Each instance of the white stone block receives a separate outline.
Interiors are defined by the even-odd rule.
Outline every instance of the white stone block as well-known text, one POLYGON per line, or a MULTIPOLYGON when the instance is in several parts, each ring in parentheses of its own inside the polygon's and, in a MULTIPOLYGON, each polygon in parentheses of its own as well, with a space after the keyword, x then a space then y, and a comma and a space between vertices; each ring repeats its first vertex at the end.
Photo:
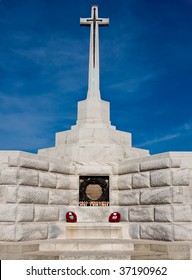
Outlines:
POLYGON ((111 191, 110 196, 110 204, 111 206, 115 205, 115 206, 119 204, 118 201, 118 199, 119 191, 111 191))
POLYGON ((62 190, 50 190, 49 193, 49 204, 56 205, 69 205, 70 203, 70 199, 71 195, 70 191, 62 190))
POLYGON ((48 230, 48 238, 50 239, 54 239, 59 238, 57 239, 66 238, 66 228, 61 225, 61 223, 49 223, 48 230))
POLYGON ((161 158, 163 159, 149 160, 142 162, 140 166, 141 166, 141 171, 153 170, 160 169, 169 168, 171 166, 170 163, 170 159, 168 158, 161 158))
POLYGON ((39 204, 48 204, 48 190, 36 188, 30 187, 19 187, 17 192, 18 202, 19 203, 32 204, 30 203, 39 204))
POLYGON ((0 225, 0 241, 15 241, 15 225, 5 224, 4 223, 0 225))
POLYGON ((19 162, 20 167, 32 169, 34 169, 48 171, 49 167, 49 163, 45 161, 30 159, 32 158, 21 158, 20 157, 19 162))
POLYGON ((76 205, 76 207, 79 203, 79 190, 70 190, 70 197, 71 195, 70 200, 70 205, 76 205))
POLYGON ((192 221, 192 206, 190 205, 178 205, 173 207, 174 211, 174 221, 177 222, 188 222, 192 221))
POLYGON ((35 206, 35 210, 34 219, 36 222, 57 221, 59 220, 59 208, 56 206, 35 206))
POLYGON ((174 186, 185 186, 189 185, 190 175, 189 169, 177 169, 172 171, 173 183, 174 186))
POLYGON ((171 171, 169 168, 168 170, 164 170, 152 171, 151 174, 151 186, 153 187, 166 186, 170 186, 171 184, 171 171))
POLYGON ((74 189, 78 189, 79 187, 79 177, 74 175, 69 176, 67 175, 59 175, 58 173, 57 178, 57 188, 60 189, 67 189, 65 190, 72 189, 70 190, 74 189))
POLYGON ((155 207, 155 221, 158 222, 169 222, 173 221, 173 210, 171 206, 159 206, 155 207))
POLYGON ((141 239, 150 239, 166 241, 172 241, 173 239, 173 235, 172 226, 168 224, 152 223, 151 224, 147 223, 145 224, 141 224, 141 239))
POLYGON ((8 204, 1 204, 0 207, 0 222, 14 222, 16 219, 16 205, 8 204))
POLYGON ((172 188, 173 197, 173 201, 171 202, 176 203, 183 203, 184 201, 184 194, 183 187, 179 186, 176 187, 176 186, 172 188))
POLYGON ((33 170, 24 170, 20 169, 18 172, 18 182, 20 185, 37 186, 38 186, 39 176, 38 172, 33 170))
POLYGON ((18 205, 17 208, 17 222, 32 222, 34 219, 34 206, 32 205, 18 205))
POLYGON ((0 189, 0 203, 5 203, 6 201, 6 186, 1 186, 0 189))
POLYGON ((9 203, 16 203, 17 201, 17 187, 15 186, 7 186, 6 189, 6 202, 9 203))
POLYGON ((141 204, 170 204, 172 201, 172 197, 171 188, 161 188, 159 189, 153 189, 145 190, 141 192, 141 204))
POLYGON ((75 174, 75 166, 73 166, 68 163, 63 162, 65 163, 61 164, 63 163, 50 163, 49 167, 49 171, 52 172, 64 174, 75 174))
POLYGON ((132 175, 123 175, 119 176, 117 184, 118 184, 119 191, 120 190, 124 190, 131 189, 132 185, 132 175))
POLYGON ((56 188, 57 181, 56 176, 57 175, 48 172, 46 173, 40 172, 39 175, 39 186, 41 187, 52 188, 56 188))
POLYGON ((138 206, 134 207, 130 207, 128 212, 129 214, 129 221, 132 222, 150 222, 154 221, 154 207, 141 207, 138 206))
POLYGON ((118 184, 119 176, 113 175, 112 174, 109 178, 110 188, 112 190, 118 190, 118 184))
POLYGON ((181 167, 181 159, 179 158, 172 158, 171 161, 171 167, 173 168, 177 168, 181 167))
POLYGON ((134 205, 138 205, 139 203, 140 193, 137 191, 120 191, 119 194, 119 204, 120 206, 127 205, 125 206, 134 205))
POLYGON ((17 184, 17 169, 9 168, 5 169, 2 169, 0 172, 0 185, 10 185, 17 184))
POLYGON ((136 172, 139 172, 139 163, 134 163, 130 164, 126 163, 123 163, 119 165, 119 169, 118 171, 119 175, 132 173, 136 172))
POLYGON ((148 172, 141 172, 143 173, 138 173, 133 175, 133 188, 146 188, 150 187, 150 173, 148 172))
POLYGON ((192 225, 191 223, 188 223, 184 224, 176 224, 173 226, 174 230, 174 240, 178 241, 182 240, 186 241, 187 240, 192 240, 192 225))
POLYGON ((17 224, 16 229, 16 240, 19 241, 30 241, 47 239, 48 237, 48 226, 47 224, 35 223, 24 223, 22 224, 17 224))
POLYGON ((13 157, 9 156, 8 159, 8 166, 11 167, 17 167, 18 165, 18 157, 13 157))
POLYGON ((140 225, 137 223, 129 223, 129 233, 131 238, 134 239, 140 239, 140 225))

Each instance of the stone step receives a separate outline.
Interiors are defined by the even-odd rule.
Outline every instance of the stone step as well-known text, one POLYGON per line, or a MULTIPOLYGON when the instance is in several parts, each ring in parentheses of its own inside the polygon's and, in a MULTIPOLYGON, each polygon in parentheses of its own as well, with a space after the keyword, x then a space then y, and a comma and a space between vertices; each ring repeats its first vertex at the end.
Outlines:
POLYGON ((87 240, 83 239, 75 239, 71 240, 63 240, 59 241, 59 240, 55 241, 43 242, 39 244, 39 251, 52 251, 63 252, 68 251, 75 252, 82 251, 80 252, 89 251, 117 251, 133 250, 134 248, 133 244, 132 242, 128 242, 128 240, 122 239, 123 240, 113 239, 103 239, 99 240, 91 239, 87 240))

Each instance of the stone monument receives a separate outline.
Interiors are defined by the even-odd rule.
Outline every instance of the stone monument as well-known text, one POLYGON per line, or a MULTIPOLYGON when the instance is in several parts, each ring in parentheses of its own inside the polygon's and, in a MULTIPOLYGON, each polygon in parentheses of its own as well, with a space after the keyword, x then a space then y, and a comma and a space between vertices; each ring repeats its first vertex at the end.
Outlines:
MULTIPOLYGON (((72 126, 70 130, 57 133, 55 147, 39 150, 37 155, 19 151, 0 151, 0 241, 13 241, 56 240, 97 239, 99 245, 99 240, 125 240, 122 248, 128 248, 132 251, 130 240, 188 241, 192 240, 192 152, 171 152, 150 156, 148 151, 132 147, 131 134, 126 132, 120 131, 111 125, 109 103, 101 99, 99 69, 99 27, 109 25, 109 19, 98 17, 98 6, 93 5, 91 9, 91 18, 80 18, 80 25, 90 27, 89 71, 87 99, 78 102, 78 115, 76 125, 72 126), (109 223, 109 215, 115 211, 121 214, 121 219, 120 223, 109 223), (66 223, 66 215, 67 211, 73 211, 77 216, 77 223, 66 223)), ((117 249, 113 243, 113 250, 117 249)))

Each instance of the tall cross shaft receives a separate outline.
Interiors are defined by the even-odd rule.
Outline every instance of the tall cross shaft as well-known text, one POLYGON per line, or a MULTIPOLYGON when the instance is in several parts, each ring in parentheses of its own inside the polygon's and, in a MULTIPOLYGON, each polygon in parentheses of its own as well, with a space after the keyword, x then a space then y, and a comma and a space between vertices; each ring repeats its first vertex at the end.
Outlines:
POLYGON ((99 26, 108 26, 109 24, 109 19, 107 18, 99 18, 98 15, 98 6, 93 5, 91 11, 91 18, 80 18, 80 25, 85 26, 90 26, 90 40, 89 61, 89 74, 88 87, 88 91, 87 98, 99 98, 100 100, 100 87, 99 66, 99 26))

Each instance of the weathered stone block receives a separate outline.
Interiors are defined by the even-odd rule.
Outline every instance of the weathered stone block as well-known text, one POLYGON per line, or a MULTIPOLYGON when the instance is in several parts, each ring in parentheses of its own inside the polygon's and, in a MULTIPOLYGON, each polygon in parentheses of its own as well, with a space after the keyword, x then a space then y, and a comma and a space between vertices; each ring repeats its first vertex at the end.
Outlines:
POLYGON ((49 163, 45 161, 31 159, 29 158, 21 158, 20 157, 19 162, 20 167, 32 169, 43 170, 48 171, 49 167, 49 163))
POLYGON ((173 240, 173 235, 172 226, 168 224, 161 224, 153 223, 149 224, 149 223, 147 224, 141 224, 141 239, 147 239, 162 240, 169 241, 173 240))
POLYGON ((22 203, 31 204, 31 203, 38 204, 48 204, 48 190, 46 190, 30 187, 19 187, 17 192, 18 202, 18 203, 22 203))
POLYGON ((0 207, 0 222, 14 222, 16 219, 16 205, 14 205, 8 204, 10 205, 5 204, 1 204, 0 207))
POLYGON ((139 172, 139 163, 134 163, 130 164, 126 163, 128 164, 119 165, 119 169, 118 171, 119 175, 132 173, 139 172))
POLYGON ((18 182, 20 185, 37 186, 38 186, 39 176, 38 172, 33 170, 24 170, 20 169, 18 172, 18 182))
POLYGON ((15 225, 3 224, 1 224, 0 227, 0 241, 15 241, 15 225))
POLYGON ((10 157, 9 155, 8 162, 8 166, 11 167, 17 167, 18 165, 18 157, 10 157))
POLYGON ((151 174, 151 186, 153 187, 166 186, 170 186, 171 184, 171 171, 169 168, 168 170, 164 170, 152 171, 151 174))
POLYGON ((153 170, 160 169, 169 168, 170 166, 170 159, 168 158, 163 158, 161 159, 152 160, 148 161, 145 161, 140 164, 141 168, 141 171, 153 170))
POLYGON ((181 159, 179 158, 172 158, 171 161, 171 167, 174 168, 179 168, 181 165, 181 159))
POLYGON ((172 171, 173 183, 174 186, 188 186, 189 184, 190 176, 189 169, 177 169, 172 171))
POLYGON ((6 189, 6 202, 9 203, 16 203, 17 201, 17 190, 16 186, 7 186, 6 189))
POLYGON ((118 205, 118 197, 119 191, 111 191, 110 198, 110 204, 111 206, 118 205))
POLYGON ((16 240, 19 241, 23 241, 40 240, 47 239, 48 235, 48 226, 47 224, 35 223, 26 223, 22 224, 17 224, 16 229, 16 240))
POLYGON ((55 206, 54 207, 48 206, 35 206, 35 213, 34 220, 38 222, 52 221, 56 221, 59 220, 59 208, 55 206))
POLYGON ((50 163, 49 167, 49 171, 52 172, 64 174, 75 174, 75 166, 67 165, 68 164, 54 163, 50 163))
POLYGON ((183 187, 179 186, 175 187, 172 188, 173 198, 173 203, 181 203, 185 202, 183 200, 184 193, 183 190, 183 187))
POLYGON ((145 190, 141 192, 141 204, 168 204, 172 202, 172 197, 171 188, 161 188, 159 189, 155 189, 145 190))
POLYGON ((123 175, 119 176, 119 177, 117 182, 119 190, 122 190, 131 189, 132 185, 132 175, 123 175))
POLYGON ((174 211, 174 221, 177 222, 188 222, 192 221, 192 206, 190 205, 178 205, 173 207, 174 211))
POLYGON ((64 228, 61 228, 63 227, 59 224, 61 223, 50 223, 48 227, 48 238, 51 239, 56 238, 60 238, 66 235, 66 232, 64 232, 64 228))
POLYGON ((78 189, 79 187, 79 180, 78 176, 75 176, 57 175, 57 188, 60 189, 67 189, 65 190, 74 189, 78 189))
POLYGON ((192 225, 191 223, 189 224, 176 224, 173 226, 174 230, 174 240, 178 241, 181 240, 192 240, 192 225))
POLYGON ((56 205, 69 205, 70 203, 70 196, 71 196, 69 191, 63 190, 50 190, 49 193, 49 204, 56 205))
POLYGON ((34 206, 32 205, 18 205, 17 208, 17 221, 20 222, 30 222, 34 220, 34 206))
POLYGON ((140 225, 137 223, 129 223, 129 233, 131 238, 134 239, 139 239, 140 237, 140 225))
POLYGON ((150 176, 149 172, 145 172, 141 173, 135 174, 133 176, 133 188, 146 188, 150 187, 150 176))
POLYGON ((79 201, 79 190, 72 190, 68 191, 70 192, 70 205, 78 205, 79 201))
POLYGON ((119 193, 119 204, 120 206, 127 205, 125 206, 134 205, 138 205, 139 203, 140 194, 139 191, 122 191, 120 192, 119 193))
POLYGON ((5 203, 6 201, 6 186, 0 186, 0 203, 5 203))
POLYGON ((155 207, 155 221, 158 222, 169 222, 173 221, 173 210, 171 206, 159 206, 155 207))
POLYGON ((52 188, 56 188, 57 181, 56 176, 55 174, 47 173, 39 173, 39 186, 42 187, 52 188))
POLYGON ((133 207, 129 208, 129 221, 132 222, 149 222, 154 221, 154 207, 141 207, 135 206, 137 207, 133 207))
POLYGON ((2 169, 0 172, 0 185, 10 185, 17 184, 17 169, 7 168, 9 169, 2 169))

